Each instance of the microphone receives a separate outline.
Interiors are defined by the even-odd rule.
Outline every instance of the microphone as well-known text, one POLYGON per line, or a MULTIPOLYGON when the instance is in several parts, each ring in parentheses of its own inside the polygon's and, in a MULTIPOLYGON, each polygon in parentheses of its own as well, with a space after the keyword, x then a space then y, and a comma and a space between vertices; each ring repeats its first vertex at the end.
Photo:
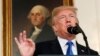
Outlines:
POLYGON ((78 24, 76 22, 76 26, 73 27, 73 26, 67 28, 67 31, 71 34, 75 34, 75 35, 82 32, 82 31, 78 24))
POLYGON ((90 55, 91 54, 89 48, 90 50, 90 48, 88 44, 87 37, 83 31, 77 23, 76 22, 76 26, 75 27, 71 27, 73 26, 67 28, 67 31, 71 34, 75 34, 75 35, 79 33, 82 33, 83 37, 84 40, 86 45, 86 49, 88 53, 86 54, 90 55))

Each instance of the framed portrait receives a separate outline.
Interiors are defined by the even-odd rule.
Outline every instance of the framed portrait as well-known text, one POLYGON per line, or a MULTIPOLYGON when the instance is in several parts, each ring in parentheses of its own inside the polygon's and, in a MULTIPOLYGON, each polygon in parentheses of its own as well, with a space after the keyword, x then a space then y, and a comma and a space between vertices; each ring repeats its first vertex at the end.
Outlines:
POLYGON ((29 20, 28 18, 27 20, 27 16, 31 8, 36 5, 42 5, 48 8, 51 13, 52 9, 58 6, 64 5, 69 6, 73 6, 73 0, 3 0, 3 56, 19 56, 19 54, 20 56, 19 51, 15 42, 14 39, 15 36, 18 36, 21 31, 26 30, 28 33, 30 28, 31 28, 31 24, 29 20))

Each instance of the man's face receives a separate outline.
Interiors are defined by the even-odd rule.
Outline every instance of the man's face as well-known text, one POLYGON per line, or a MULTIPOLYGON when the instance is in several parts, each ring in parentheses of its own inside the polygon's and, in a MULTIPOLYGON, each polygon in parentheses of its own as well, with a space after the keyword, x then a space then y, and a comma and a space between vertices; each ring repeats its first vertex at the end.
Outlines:
POLYGON ((59 33, 60 35, 64 36, 65 35, 66 37, 66 34, 69 34, 67 30, 68 27, 71 26, 75 26, 75 25, 78 21, 76 17, 76 15, 73 11, 69 10, 65 10, 58 12, 59 13, 55 16, 54 21, 54 26, 53 26, 55 31, 59 33))
POLYGON ((32 11, 30 20, 31 20, 32 25, 35 26, 41 27, 44 23, 45 19, 41 11, 39 10, 35 10, 33 11, 32 11))

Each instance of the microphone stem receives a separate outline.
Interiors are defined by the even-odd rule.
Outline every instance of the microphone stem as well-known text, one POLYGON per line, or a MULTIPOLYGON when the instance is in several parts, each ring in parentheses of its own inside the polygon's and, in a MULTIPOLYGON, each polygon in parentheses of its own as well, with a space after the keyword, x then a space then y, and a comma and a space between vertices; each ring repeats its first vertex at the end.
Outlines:
POLYGON ((90 50, 88 49, 90 49, 88 44, 87 37, 84 32, 80 27, 78 24, 76 24, 80 30, 83 36, 83 38, 85 42, 86 46, 86 50, 88 53, 86 54, 90 55, 90 50))
POLYGON ((86 48, 87 52, 88 50, 88 55, 90 55, 89 45, 88 44, 87 37, 83 31, 82 31, 84 42, 85 40, 86 48))

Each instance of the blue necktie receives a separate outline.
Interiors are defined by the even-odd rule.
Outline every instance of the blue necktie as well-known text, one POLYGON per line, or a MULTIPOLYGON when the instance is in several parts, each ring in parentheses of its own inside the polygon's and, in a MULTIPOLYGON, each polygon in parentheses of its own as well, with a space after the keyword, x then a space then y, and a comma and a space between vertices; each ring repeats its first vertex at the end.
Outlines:
POLYGON ((73 43, 70 41, 68 41, 66 45, 68 45, 67 51, 66 55, 68 56, 73 55, 72 48, 73 43))

